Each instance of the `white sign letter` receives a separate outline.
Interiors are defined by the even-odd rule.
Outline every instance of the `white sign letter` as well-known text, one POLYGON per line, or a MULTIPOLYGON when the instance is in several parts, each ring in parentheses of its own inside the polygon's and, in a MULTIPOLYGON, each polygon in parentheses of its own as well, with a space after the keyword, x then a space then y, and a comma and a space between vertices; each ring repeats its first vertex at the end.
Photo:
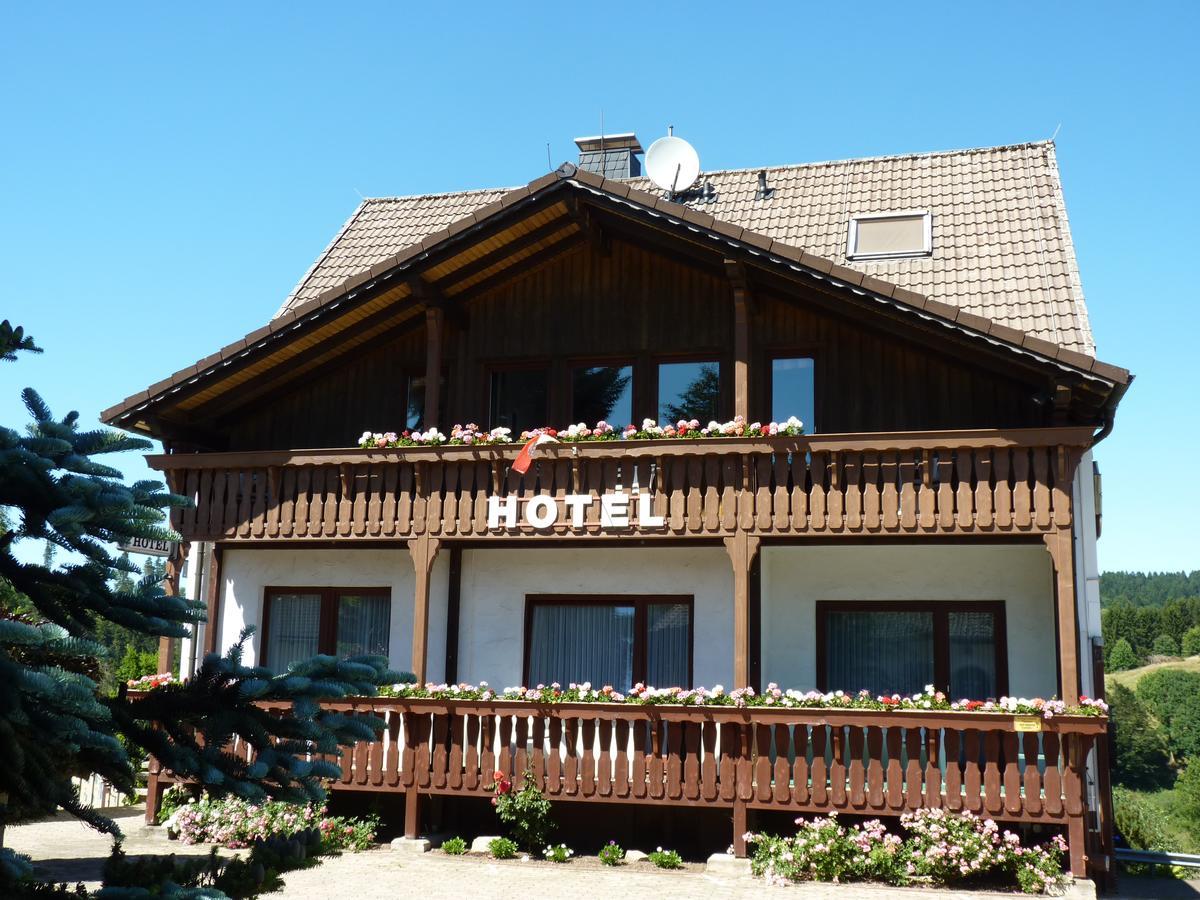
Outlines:
POLYGON ((664 516, 657 516, 652 513, 652 505, 653 499, 651 495, 647 493, 639 493, 638 498, 638 522, 640 527, 659 527, 664 525, 664 516))
POLYGON ((630 496, 625 492, 604 493, 601 497, 601 526, 607 528, 621 528, 629 526, 629 504, 630 496))
POLYGON ((495 529, 500 527, 500 515, 503 511, 505 528, 511 529, 516 527, 517 499, 515 495, 502 498, 495 496, 488 496, 488 514, 487 523, 489 529, 495 529))
POLYGON ((565 502, 571 515, 571 523, 573 528, 582 528, 584 524, 584 517, 585 511, 592 503, 592 498, 590 494, 568 494, 565 498, 565 502))
POLYGON ((525 510, 525 517, 527 522, 536 529, 543 529, 551 527, 557 521, 558 509, 556 501, 550 495, 538 494, 528 501, 525 510))

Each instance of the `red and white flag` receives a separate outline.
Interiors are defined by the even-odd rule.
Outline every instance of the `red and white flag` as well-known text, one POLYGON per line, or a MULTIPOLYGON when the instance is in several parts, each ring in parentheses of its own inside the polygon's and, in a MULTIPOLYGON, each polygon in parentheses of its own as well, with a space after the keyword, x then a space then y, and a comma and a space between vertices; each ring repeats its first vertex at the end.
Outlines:
POLYGON ((525 443, 512 464, 512 469, 521 474, 525 474, 530 466, 539 446, 545 443, 557 442, 557 439, 545 433, 539 433, 525 443))

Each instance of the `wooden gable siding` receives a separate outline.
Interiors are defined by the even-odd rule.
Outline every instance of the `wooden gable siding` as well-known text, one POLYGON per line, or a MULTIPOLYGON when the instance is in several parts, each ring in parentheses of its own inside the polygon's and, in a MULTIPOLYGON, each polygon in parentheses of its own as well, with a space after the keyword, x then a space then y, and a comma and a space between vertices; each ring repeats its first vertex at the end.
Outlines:
MULTIPOLYGON (((730 283, 721 271, 700 268, 614 238, 602 244, 584 243, 533 270, 473 298, 449 317, 442 358, 448 382, 443 428, 464 420, 488 424, 488 375, 492 367, 526 363, 545 365, 550 371, 549 424, 565 424, 570 418, 570 365, 579 362, 618 361, 635 365, 635 415, 655 415, 657 361, 685 357, 719 358, 722 368, 722 402, 732 416, 733 313, 730 283)), ((752 362, 750 384, 753 417, 770 418, 770 360, 779 354, 811 355, 816 359, 817 425, 821 432, 862 432, 945 429, 1035 427, 1047 424, 1046 412, 1031 399, 1040 386, 984 370, 805 301, 800 289, 792 296, 754 291, 751 331, 752 362)), ((275 449, 351 445, 363 430, 403 429, 407 377, 424 372, 425 335, 422 327, 361 353, 352 352, 344 365, 311 378, 290 392, 254 402, 217 425, 230 436, 230 450, 275 449)))

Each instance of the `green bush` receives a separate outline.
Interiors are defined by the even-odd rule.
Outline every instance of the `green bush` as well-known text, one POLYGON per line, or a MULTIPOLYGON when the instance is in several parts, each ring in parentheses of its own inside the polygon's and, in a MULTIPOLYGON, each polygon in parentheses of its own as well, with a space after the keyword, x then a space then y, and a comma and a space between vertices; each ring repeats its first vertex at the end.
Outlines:
POLYGON ((518 847, 516 843, 508 838, 499 837, 491 840, 488 844, 488 849, 491 856, 495 859, 501 860, 514 858, 518 851, 518 847))
MULTIPOLYGON (((1171 850, 1170 843, 1157 812, 1138 795, 1122 787, 1113 787, 1114 830, 1124 841, 1125 845, 1133 849, 1164 852, 1171 850)), ((1127 864, 1124 869, 1132 874, 1142 874, 1153 868, 1138 864, 1127 864)))
POLYGON ((1146 707, 1130 689, 1118 683, 1113 685, 1108 698, 1113 729, 1111 752, 1114 779, 1116 783, 1131 787, 1153 788, 1165 786, 1169 775, 1166 741, 1161 731, 1155 724, 1146 707))
POLYGON ((1109 652, 1106 668, 1112 672, 1127 670, 1137 667, 1139 662, 1128 640, 1124 638, 1119 638, 1109 652))
POLYGON ((647 859, 655 866, 662 869, 677 869, 682 868, 683 862, 679 853, 673 850, 664 850, 660 847, 653 852, 647 855, 647 859))
POLYGON ((547 861, 558 863, 567 863, 573 857, 574 853, 564 842, 557 845, 547 846, 544 851, 544 855, 547 861))
POLYGON ((625 855, 624 849, 614 841, 610 840, 601 850, 598 855, 600 862, 607 866, 618 866, 624 863, 625 855))
POLYGON ((501 821, 508 825, 512 837, 523 850, 531 853, 544 846, 555 825, 551 817, 551 803, 540 791, 531 772, 526 771, 522 788, 514 792, 510 784, 499 771, 492 788, 495 792, 493 804, 501 821))
POLYGON ((1181 651, 1183 656, 1188 657, 1200 655, 1200 626, 1192 626, 1184 632, 1181 643, 1181 651))
POLYGON ((1179 645, 1175 638, 1169 634, 1160 634, 1155 639, 1152 646, 1152 652, 1154 655, 1175 657, 1180 653, 1179 645))
POLYGON ((1196 839, 1200 841, 1200 758, 1189 760, 1187 765, 1180 774, 1176 782, 1177 807, 1180 817, 1184 819, 1188 829, 1196 839))
POLYGON ((468 846, 465 840, 461 837, 456 836, 447 840, 442 843, 441 848, 447 855, 462 855, 467 852, 468 846))

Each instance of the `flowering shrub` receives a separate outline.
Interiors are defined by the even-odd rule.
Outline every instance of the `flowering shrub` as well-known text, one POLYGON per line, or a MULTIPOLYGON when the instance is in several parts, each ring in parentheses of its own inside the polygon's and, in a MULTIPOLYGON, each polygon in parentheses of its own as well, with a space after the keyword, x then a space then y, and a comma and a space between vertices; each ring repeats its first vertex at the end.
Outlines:
POLYGON ((457 836, 447 840, 442 843, 441 848, 447 855, 462 855, 467 852, 468 846, 465 840, 461 836, 457 836))
POLYGON ((752 871, 775 885, 804 880, 835 882, 873 880, 899 885, 914 882, 941 885, 970 880, 988 880, 1017 885, 1025 893, 1041 893, 1064 882, 1062 860, 1066 845, 1059 835, 1043 846, 1024 847, 1015 832, 1001 831, 993 820, 938 810, 923 810, 900 817, 908 838, 889 833, 877 819, 853 826, 841 826, 835 814, 810 820, 797 818, 798 833, 789 838, 749 833, 744 837, 753 844, 752 871))
POLYGON ((517 844, 508 838, 498 837, 489 841, 488 846, 489 854, 495 859, 510 859, 516 856, 518 849, 517 844))
POLYGON ((218 799, 205 796, 179 806, 163 823, 170 833, 175 834, 186 844, 217 843, 233 848, 248 847, 254 842, 274 837, 288 837, 315 827, 320 835, 324 851, 348 850, 357 851, 368 849, 373 842, 379 819, 373 816, 363 819, 329 816, 324 807, 313 804, 302 805, 278 801, 267 801, 256 804, 233 797, 218 799))
POLYGON ((614 841, 610 840, 601 850, 597 856, 602 864, 615 867, 624 863, 625 853, 624 849, 614 841))
POLYGON ((673 850, 664 850, 660 846, 655 851, 648 854, 647 859, 655 866, 662 869, 678 869, 682 867, 683 862, 679 853, 673 850))
POLYGON ((134 679, 130 679, 125 683, 129 689, 146 691, 165 686, 170 684, 179 683, 172 673, 161 673, 159 674, 147 675, 134 679))
POLYGON ((522 849, 532 852, 544 844, 554 825, 551 816, 551 805, 538 788, 531 772, 526 771, 523 785, 519 790, 513 791, 512 785, 503 772, 498 770, 494 774, 494 782, 487 789, 495 793, 491 801, 501 821, 508 825, 512 836, 522 849))
POLYGON ((793 709, 827 709, 977 712, 1040 716, 1048 720, 1060 715, 1101 716, 1108 714, 1108 705, 1103 701, 1081 696, 1079 705, 1069 706, 1057 699, 1003 697, 998 700, 952 700, 931 685, 913 695, 872 695, 865 690, 858 693, 784 690, 772 682, 761 694, 750 687, 727 691, 719 684, 710 689, 655 688, 638 683, 626 695, 606 685, 596 690, 589 682, 564 686, 557 683, 530 688, 517 686, 496 690, 482 681, 478 686, 404 683, 382 688, 379 695, 393 697, 442 700, 517 701, 546 704, 602 702, 647 705, 770 707, 793 709))
POLYGON ((573 856, 575 852, 564 843, 557 845, 547 846, 544 851, 544 855, 547 860, 556 863, 567 863, 573 856))
POLYGON ((585 423, 572 424, 560 429, 544 427, 523 431, 516 437, 509 428, 501 427, 485 430, 475 423, 455 424, 448 435, 436 429, 378 432, 364 431, 357 444, 364 449, 376 449, 421 446, 474 446, 501 445, 527 441, 541 434, 569 443, 607 441, 622 439, 697 439, 701 438, 798 436, 803 434, 803 423, 793 415, 783 422, 749 423, 739 416, 724 423, 713 421, 704 426, 697 420, 684 420, 660 426, 654 419, 644 419, 640 426, 629 424, 620 432, 603 420, 590 427, 585 423))

